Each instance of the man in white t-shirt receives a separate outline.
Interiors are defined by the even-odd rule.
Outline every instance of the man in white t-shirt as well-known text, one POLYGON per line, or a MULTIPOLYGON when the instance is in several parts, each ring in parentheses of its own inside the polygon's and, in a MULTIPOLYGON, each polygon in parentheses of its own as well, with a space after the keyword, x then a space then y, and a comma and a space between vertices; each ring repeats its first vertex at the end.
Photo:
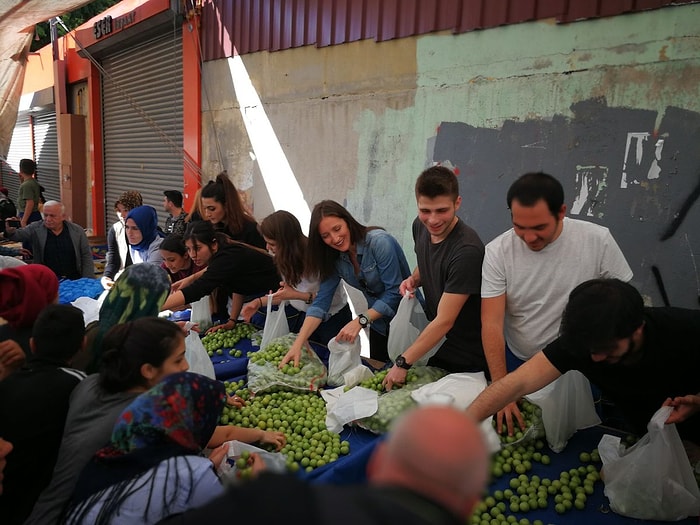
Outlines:
MULTIPOLYGON (((552 176, 542 173, 528 173, 517 179, 511 186, 507 194, 507 203, 511 212, 513 227, 488 243, 482 268, 481 298, 482 341, 492 381, 496 381, 507 374, 506 355, 508 348, 515 357, 513 368, 528 359, 558 337, 561 317, 570 292, 581 282, 596 278, 616 278, 628 282, 632 277, 632 272, 620 249, 607 228, 591 223, 565 217, 566 209, 562 184, 552 176)), ((524 427, 523 419, 515 403, 511 403, 497 413, 497 425, 499 432, 504 419, 511 435, 513 430, 513 417, 524 427)))

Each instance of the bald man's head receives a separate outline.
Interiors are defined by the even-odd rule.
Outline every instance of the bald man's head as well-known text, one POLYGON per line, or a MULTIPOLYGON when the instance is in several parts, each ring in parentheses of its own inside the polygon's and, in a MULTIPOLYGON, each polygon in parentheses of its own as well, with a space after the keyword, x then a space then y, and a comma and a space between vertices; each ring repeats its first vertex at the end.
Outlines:
POLYGON ((464 517, 469 516, 482 495, 488 478, 489 454, 478 426, 463 413, 450 407, 432 406, 412 410, 396 422, 388 439, 378 447, 370 461, 367 473, 371 483, 403 486, 420 493, 442 504, 458 516, 464 517))

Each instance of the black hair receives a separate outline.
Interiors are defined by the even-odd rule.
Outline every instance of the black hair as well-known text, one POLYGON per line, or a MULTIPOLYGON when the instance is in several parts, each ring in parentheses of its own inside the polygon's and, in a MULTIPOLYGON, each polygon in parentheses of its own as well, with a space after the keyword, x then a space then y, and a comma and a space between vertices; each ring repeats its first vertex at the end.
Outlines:
POLYGON ((431 199, 440 196, 447 196, 455 201, 459 196, 459 185, 455 173, 451 170, 443 166, 433 166, 423 171, 419 176, 415 185, 415 192, 416 198, 423 196, 431 199))
POLYGON ((201 189, 201 198, 211 198, 222 205, 225 211, 225 215, 223 221, 223 226, 230 231, 231 234, 235 235, 242 231, 245 227, 247 222, 257 224, 256 219, 247 212, 240 194, 228 176, 227 172, 223 171, 217 175, 215 180, 210 181, 201 189))
POLYGON ((564 202, 564 193, 562 185, 557 179, 550 175, 542 172, 535 172, 525 174, 518 178, 510 187, 507 193, 507 207, 512 210, 512 201, 517 200, 522 206, 529 207, 533 207, 540 199, 544 199, 551 214, 556 217, 560 211, 564 202))
POLYGON ((179 234, 171 234, 165 237, 159 247, 159 249, 179 254, 179 255, 183 256, 187 254, 187 250, 184 241, 183 236, 179 234))
POLYGON ((375 228, 362 225, 340 204, 331 200, 325 200, 316 204, 311 214, 309 230, 306 267, 309 275, 318 275, 322 281, 335 273, 335 261, 340 257, 340 252, 327 245, 319 233, 318 228, 323 218, 334 217, 344 220, 347 225, 350 235, 350 243, 354 245, 364 240, 368 231, 375 228))
POLYGON ((585 356, 595 353, 605 352, 613 349, 617 341, 631 336, 644 322, 644 304, 640 293, 630 284, 617 279, 593 279, 580 284, 570 293, 569 300, 562 317, 560 336, 566 348, 578 355, 585 356))
POLYGON ((207 246, 211 249, 215 242, 220 246, 226 245, 229 241, 229 237, 224 234, 216 231, 212 223, 208 221, 194 221, 188 225, 183 236, 183 243, 187 241, 191 241, 198 244, 203 244, 207 246))
POLYGON ((103 352, 100 370, 100 383, 102 388, 109 393, 117 393, 126 391, 136 387, 147 387, 147 382, 141 373, 142 365, 149 364, 155 367, 160 367, 166 359, 170 357, 184 335, 180 327, 175 323, 155 317, 146 317, 114 326, 107 332, 103 340, 103 352))
POLYGON ((37 166, 35 161, 31 159, 21 159, 19 165, 20 172, 26 175, 34 175, 36 172, 37 166))
POLYGON ((32 331, 32 338, 34 342, 35 355, 43 357, 50 357, 68 363, 82 347, 85 334, 85 328, 83 314, 81 310, 71 305, 59 304, 51 304, 44 308, 35 321, 32 331))

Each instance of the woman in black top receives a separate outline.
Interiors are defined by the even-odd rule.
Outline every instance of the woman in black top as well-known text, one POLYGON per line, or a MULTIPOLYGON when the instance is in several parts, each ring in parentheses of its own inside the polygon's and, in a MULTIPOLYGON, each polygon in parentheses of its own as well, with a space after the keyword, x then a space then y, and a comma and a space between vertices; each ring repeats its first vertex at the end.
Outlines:
POLYGON ((232 305, 228 322, 220 327, 232 328, 240 312, 244 300, 263 296, 271 290, 275 290, 279 287, 280 279, 271 256, 267 252, 241 242, 232 241, 222 234, 215 232, 211 223, 203 221, 191 224, 186 231, 184 238, 188 253, 195 265, 208 267, 203 273, 183 279, 181 287, 170 295, 163 306, 163 310, 172 309, 196 301, 218 289, 223 297, 232 296, 232 305))
POLYGON ((234 240, 240 241, 265 250, 265 243, 257 227, 257 222, 254 217, 247 212, 238 191, 224 171, 202 188, 201 193, 201 211, 203 219, 211 223, 216 231, 225 234, 234 240))

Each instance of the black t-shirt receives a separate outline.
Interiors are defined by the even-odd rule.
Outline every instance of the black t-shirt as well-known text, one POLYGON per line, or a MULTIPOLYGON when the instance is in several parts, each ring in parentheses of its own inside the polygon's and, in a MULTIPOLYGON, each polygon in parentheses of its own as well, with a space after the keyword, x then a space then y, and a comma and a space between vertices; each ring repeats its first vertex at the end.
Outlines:
POLYGON ((48 266, 55 273, 59 279, 66 278, 73 280, 81 278, 81 274, 78 270, 75 251, 69 230, 65 226, 59 235, 55 235, 52 231, 47 231, 47 238, 44 249, 44 265, 48 266))
POLYGON ((12 374, 0 383, 0 435, 14 445, 12 453, 7 458, 7 464, 4 473, 4 491, 0 499, 0 515, 4 524, 21 523, 27 518, 40 494, 50 481, 56 461, 68 410, 70 394, 84 376, 83 372, 61 367, 60 363, 34 357, 25 367, 12 374))
POLYGON ((264 250, 266 248, 266 244, 262 236, 258 230, 256 222, 249 221, 245 221, 243 229, 240 232, 234 233, 230 230, 228 228, 222 227, 221 223, 215 225, 215 229, 235 240, 260 248, 264 250))
POLYGON ((460 220, 449 234, 442 242, 435 244, 431 243, 430 234, 422 223, 417 218, 413 224, 413 234, 422 288, 425 298, 425 312, 430 321, 436 317, 438 305, 443 293, 465 294, 469 295, 454 324, 447 334, 447 339, 440 349, 430 360, 429 365, 439 366, 451 372, 464 372, 487 371, 487 364, 484 355, 481 340, 480 306, 481 270, 484 254, 484 245, 475 231, 460 220))
MULTIPOLYGON (((666 398, 700 393, 700 310, 673 308, 645 308, 644 338, 638 359, 630 363, 609 364, 592 361, 588 355, 580 356, 572 355, 557 339, 543 350, 546 357, 562 374, 569 370, 579 370, 622 410, 627 420, 640 435, 646 433, 646 426, 652 416, 662 405, 666 398)), ((695 415, 677 427, 682 437, 700 444, 700 415, 695 415)))
POLYGON ((192 284, 181 290, 185 298, 186 303, 191 303, 209 294, 218 288, 227 296, 236 293, 246 296, 262 296, 270 290, 277 291, 281 280, 274 265, 272 257, 265 253, 247 246, 239 244, 228 244, 220 247, 213 256, 204 274, 192 284))

